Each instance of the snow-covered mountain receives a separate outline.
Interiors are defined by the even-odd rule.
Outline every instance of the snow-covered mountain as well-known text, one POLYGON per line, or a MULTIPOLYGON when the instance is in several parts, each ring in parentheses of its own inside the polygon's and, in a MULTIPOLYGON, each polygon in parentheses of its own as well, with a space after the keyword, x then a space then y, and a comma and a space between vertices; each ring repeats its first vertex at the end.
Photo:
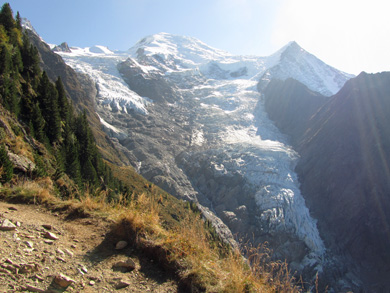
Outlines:
POLYGON ((98 103, 110 107, 114 111, 126 112, 132 109, 145 114, 147 113, 146 105, 151 101, 146 97, 141 97, 130 89, 118 72, 117 65, 128 58, 141 70, 141 74, 157 73, 163 76, 171 75, 174 77, 179 74, 178 80, 183 82, 183 73, 189 79, 198 80, 200 76, 209 78, 230 79, 241 77, 252 80, 261 80, 263 85, 271 78, 276 78, 284 80, 288 78, 293 78, 308 86, 312 90, 317 91, 328 96, 337 92, 340 87, 352 76, 339 71, 325 64, 314 56, 306 52, 294 42, 290 43, 274 54, 268 57, 244 56, 235 56, 227 52, 210 47, 198 40, 193 38, 160 33, 143 39, 126 52, 112 51, 103 46, 96 46, 85 48, 70 47, 71 52, 57 51, 71 67, 80 72, 90 75, 96 83, 98 90, 98 103))
POLYGON ((299 189, 299 184, 294 169, 299 157, 284 137, 269 119, 264 110, 261 90, 271 78, 285 79, 292 78, 301 82, 311 89, 329 96, 337 92, 351 76, 327 65, 292 42, 270 57, 246 56, 237 56, 208 46, 197 39, 161 33, 143 39, 126 52, 117 52, 101 46, 82 48, 69 47, 71 52, 58 51, 66 63, 80 73, 87 74, 95 81, 98 92, 96 99, 98 114, 106 131, 123 146, 138 172, 178 197, 199 202, 204 208, 205 214, 213 212, 239 237, 250 237, 255 244, 265 241, 270 242, 277 258, 287 258, 293 268, 302 271, 307 267, 320 269, 325 251, 325 247, 299 189))
POLYGON ((342 72, 326 64, 313 55, 309 53, 302 48, 295 42, 291 42, 269 57, 279 61, 273 66, 268 68, 262 77, 259 84, 259 90, 264 89, 265 87, 271 79, 276 79, 285 80, 291 77, 305 85, 310 89, 326 96, 330 96, 336 94, 340 88, 344 85, 347 80, 353 77, 353 75, 342 72))

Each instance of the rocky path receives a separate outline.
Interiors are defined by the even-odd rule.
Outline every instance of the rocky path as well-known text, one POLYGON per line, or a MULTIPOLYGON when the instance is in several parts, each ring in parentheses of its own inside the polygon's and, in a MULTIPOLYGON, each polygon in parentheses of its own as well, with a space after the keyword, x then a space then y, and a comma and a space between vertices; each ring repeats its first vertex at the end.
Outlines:
POLYGON ((109 236, 109 223, 97 218, 79 218, 69 213, 51 212, 40 206, 4 203, 0 201, 0 292, 112 292, 116 291, 127 292, 178 292, 177 283, 157 265, 128 245, 121 249, 116 249, 119 240, 109 236))

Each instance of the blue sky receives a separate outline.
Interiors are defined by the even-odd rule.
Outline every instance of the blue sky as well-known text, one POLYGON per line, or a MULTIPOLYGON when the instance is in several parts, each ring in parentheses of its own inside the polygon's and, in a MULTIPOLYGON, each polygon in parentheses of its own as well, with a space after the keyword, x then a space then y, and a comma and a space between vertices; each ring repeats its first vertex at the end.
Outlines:
POLYGON ((382 0, 265 0, 127 0, 33 0, 8 0, 15 13, 19 11, 22 17, 28 18, 42 38, 49 43, 59 44, 65 40, 71 46, 85 47, 95 45, 103 45, 113 49, 126 50, 147 35, 162 32, 195 37, 209 45, 235 54, 268 56, 290 41, 295 40, 306 50, 338 69, 351 73, 357 74, 361 71, 374 72, 390 70, 390 23, 387 15, 390 10, 390 4, 382 0))

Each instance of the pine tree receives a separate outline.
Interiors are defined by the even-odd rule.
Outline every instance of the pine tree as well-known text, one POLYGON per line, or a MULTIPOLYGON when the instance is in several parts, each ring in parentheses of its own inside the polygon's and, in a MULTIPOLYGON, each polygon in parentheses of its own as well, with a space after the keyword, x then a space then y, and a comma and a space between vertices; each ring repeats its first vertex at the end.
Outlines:
POLYGON ((22 92, 20 104, 20 119, 26 123, 27 124, 29 124, 32 118, 33 108, 33 98, 34 100, 33 92, 29 83, 28 80, 22 84, 22 92))
POLYGON ((86 116, 86 112, 85 111, 77 117, 75 125, 75 134, 77 138, 79 146, 80 157, 80 161, 81 165, 85 165, 86 161, 91 159, 91 151, 89 135, 89 131, 88 124, 86 116))
POLYGON ((0 43, 7 43, 9 42, 9 38, 5 29, 3 25, 0 24, 0 43))
POLYGON ((22 60, 21 53, 18 47, 14 47, 14 49, 12 53, 12 64, 14 72, 19 74, 20 73, 23 71, 23 64, 22 60))
POLYGON ((81 168, 79 159, 79 155, 77 143, 77 140, 74 134, 71 130, 69 126, 65 126, 64 141, 62 146, 65 153, 64 155, 65 161, 65 171, 74 181, 80 188, 82 181, 81 178, 81 168))
POLYGON ((19 10, 16 15, 16 20, 15 18, 16 24, 16 28, 20 30, 21 32, 22 30, 22 21, 21 17, 19 13, 19 10))
POLYGON ((82 173, 84 180, 92 185, 96 185, 98 181, 97 173, 95 168, 92 163, 90 159, 89 159, 81 166, 82 170, 82 173))
POLYGON ((5 183, 11 180, 13 176, 13 165, 11 161, 9 159, 8 154, 4 146, 5 145, 1 145, 0 150, 0 166, 2 169, 2 173, 0 177, 0 181, 1 183, 5 183))
POLYGON ((61 133, 61 123, 58 106, 58 95, 55 87, 50 81, 47 76, 46 72, 43 72, 38 86, 37 93, 37 100, 39 101, 42 114, 42 116, 46 122, 45 127, 45 132, 51 143, 53 143, 59 140, 61 133))
POLYGON ((81 167, 78 159, 78 155, 76 145, 71 145, 71 147, 68 151, 67 154, 67 158, 65 167, 65 171, 73 180, 79 187, 83 187, 82 186, 81 167))
POLYGON ((45 132, 44 131, 45 125, 45 121, 43 117, 42 116, 41 111, 38 102, 33 105, 32 110, 32 115, 31 119, 32 131, 35 138, 41 142, 45 142, 46 138, 45 132))
POLYGON ((79 154, 82 178, 93 185, 97 183, 98 174, 97 172, 99 159, 101 160, 98 153, 94 138, 88 124, 87 116, 85 111, 77 117, 75 125, 75 134, 77 138, 79 145, 79 154))
POLYGON ((0 46, 0 75, 4 77, 5 76, 9 75, 10 72, 12 68, 12 56, 10 51, 6 43, 1 43, 0 46))
POLYGON ((18 91, 16 85, 16 80, 14 79, 6 79, 4 85, 5 94, 4 97, 4 102, 5 108, 9 110, 11 113, 15 113, 17 115, 19 111, 19 104, 18 91))
POLYGON ((69 108, 69 104, 64 87, 62 81, 60 77, 59 76, 55 83, 58 96, 58 101, 59 113, 62 121, 66 122, 66 121, 68 117, 69 108))
POLYGON ((5 3, 2 7, 1 11, 0 12, 0 24, 3 25, 6 31, 9 32, 15 27, 15 21, 13 17, 13 13, 9 3, 5 3))
POLYGON ((22 75, 25 79, 29 79, 31 85, 34 90, 36 90, 38 85, 39 79, 41 72, 39 65, 39 55, 37 50, 34 46, 30 44, 29 38, 26 32, 22 35, 22 46, 20 47, 20 51, 22 59, 23 67, 22 75))

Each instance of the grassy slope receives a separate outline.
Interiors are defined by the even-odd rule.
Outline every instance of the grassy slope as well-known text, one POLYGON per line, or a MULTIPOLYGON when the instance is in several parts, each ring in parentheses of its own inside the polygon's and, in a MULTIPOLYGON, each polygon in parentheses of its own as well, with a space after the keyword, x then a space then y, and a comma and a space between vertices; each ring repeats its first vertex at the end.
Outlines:
MULTIPOLYGON (((24 174, 15 175, 10 184, 6 184, 0 188, 0 198, 9 201, 15 200, 29 203, 46 205, 49 209, 69 209, 74 215, 100 217, 113 221, 112 233, 131 242, 150 257, 155 259, 163 266, 176 274, 185 290, 215 292, 236 292, 259 291, 263 292, 286 291, 300 291, 292 283, 292 279, 285 270, 285 265, 269 261, 267 250, 249 250, 249 258, 253 264, 252 269, 244 260, 239 251, 233 251, 222 244, 195 209, 188 204, 175 198, 149 182, 136 173, 131 167, 119 167, 112 165, 114 174, 127 182, 131 186, 132 194, 131 198, 120 198, 113 202, 108 202, 106 191, 100 189, 79 193, 70 180, 65 176, 55 179, 51 176, 30 179, 24 174), (69 195, 62 199, 64 194, 69 195)), ((44 146, 24 133, 22 125, 0 106, 0 134, 0 143, 7 145, 10 151, 33 161, 36 157, 33 150, 38 149, 50 175, 54 174, 55 159, 45 150, 44 146)))

